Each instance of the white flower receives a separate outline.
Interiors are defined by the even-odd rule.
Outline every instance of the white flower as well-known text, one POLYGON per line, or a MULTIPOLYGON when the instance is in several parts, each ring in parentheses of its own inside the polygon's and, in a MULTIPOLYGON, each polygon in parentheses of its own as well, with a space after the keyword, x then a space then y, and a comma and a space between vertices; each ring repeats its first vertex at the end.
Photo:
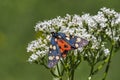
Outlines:
POLYGON ((74 15, 68 23, 68 27, 82 27, 83 26, 82 22, 82 18, 78 15, 74 15))
POLYGON ((93 17, 89 15, 91 14, 85 14, 81 16, 83 20, 83 22, 84 20, 86 24, 87 23, 89 27, 94 27, 95 28, 97 24, 92 18, 93 17))
POLYGON ((100 23, 100 26, 103 28, 107 26, 107 24, 105 23, 100 23))
POLYGON ((32 54, 28 60, 28 62, 32 62, 38 59, 38 55, 34 54, 32 54))
POLYGON ((33 60, 34 61, 38 59, 39 58, 43 58, 48 52, 49 48, 48 45, 47 47, 48 43, 49 40, 41 38, 40 38, 36 40, 35 40, 28 44, 27 51, 28 52, 32 52, 33 53, 29 58, 28 60, 29 62, 33 60))
POLYGON ((44 57, 48 52, 48 50, 42 51, 39 50, 35 53, 40 57, 44 57))
POLYGON ((65 19, 66 21, 70 21, 71 19, 71 15, 67 14, 66 13, 65 19))
POLYGON ((34 61, 30 58, 29 57, 27 61, 30 63, 32 63, 34 61))
POLYGON ((109 49, 104 49, 105 56, 106 56, 110 55, 110 53, 109 49))
POLYGON ((49 35, 47 35, 46 38, 46 40, 50 41, 51 40, 51 36, 49 35))
POLYGON ((77 50, 78 49, 74 50, 74 55, 77 56, 78 52, 77 50))
POLYGON ((28 44, 27 51, 28 52, 33 52, 38 48, 39 48, 42 43, 41 39, 37 39, 39 40, 35 40, 28 44))
POLYGON ((100 9, 100 10, 110 17, 111 16, 115 15, 116 13, 114 10, 109 8, 104 7, 100 9))
POLYGON ((50 26, 49 20, 48 22, 46 21, 45 20, 43 24, 43 22, 37 23, 37 25, 35 27, 35 31, 39 31, 37 30, 42 31, 49 29, 48 28, 48 26, 50 26))
POLYGON ((88 80, 89 80, 93 79, 90 77, 92 76, 88 77, 88 80))
POLYGON ((115 24, 119 24, 120 22, 120 14, 115 14, 116 20, 115 19, 115 24))
POLYGON ((93 16, 93 18, 101 27, 102 28, 106 27, 107 17, 106 19, 103 13, 99 11, 97 15, 93 16))
POLYGON ((83 48, 78 48, 78 51, 82 52, 83 50, 83 48))
POLYGON ((115 41, 119 40, 119 37, 115 37, 113 38, 115 41))

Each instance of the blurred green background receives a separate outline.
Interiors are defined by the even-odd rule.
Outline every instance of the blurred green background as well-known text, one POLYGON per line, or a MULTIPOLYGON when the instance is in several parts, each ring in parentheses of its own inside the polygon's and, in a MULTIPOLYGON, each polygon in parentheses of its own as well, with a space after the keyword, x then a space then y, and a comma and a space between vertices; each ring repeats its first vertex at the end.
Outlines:
MULTIPOLYGON (((119 12, 120 12, 120 0, 0 0, 0 80, 52 80, 52 77, 49 71, 43 67, 39 65, 34 64, 30 64, 26 62, 27 59, 30 54, 26 52, 26 48, 28 43, 36 38, 35 37, 36 32, 34 31, 34 27, 38 21, 41 21, 54 18, 57 16, 64 16, 67 14, 65 13, 74 14, 80 14, 83 12, 93 14, 91 15, 97 14, 97 12, 100 8, 105 6, 109 8, 112 8, 119 12)), ((120 80, 120 58, 119 60, 120 55, 119 52, 112 57, 112 61, 109 73, 107 77, 107 80, 120 80)), ((76 71, 75 80, 86 80, 86 78, 88 75, 89 68, 87 63, 82 63, 78 68, 76 71)), ((99 74, 95 76, 94 80, 100 80, 101 74, 99 74)))

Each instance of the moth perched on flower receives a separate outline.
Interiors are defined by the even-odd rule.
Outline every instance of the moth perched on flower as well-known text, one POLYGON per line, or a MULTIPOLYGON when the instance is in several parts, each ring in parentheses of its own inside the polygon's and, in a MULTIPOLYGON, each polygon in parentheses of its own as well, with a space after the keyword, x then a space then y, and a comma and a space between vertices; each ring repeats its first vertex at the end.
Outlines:
POLYGON ((28 44, 27 51, 32 53, 27 62, 40 64, 49 69, 52 75, 59 80, 61 80, 64 75, 64 73, 67 73, 67 76, 69 80, 73 80, 75 68, 76 69, 82 61, 84 61, 88 62, 88 63, 91 68, 90 73, 88 79, 91 80, 91 79, 95 73, 96 74, 99 70, 103 68, 107 62, 106 70, 105 71, 105 75, 102 80, 105 80, 107 73, 108 73, 109 65, 111 61, 111 55, 120 48, 120 44, 119 46, 120 40, 120 14, 113 10, 108 8, 108 9, 104 7, 105 8, 101 8, 97 15, 90 15, 89 13, 81 15, 71 15, 67 14, 66 16, 62 17, 59 16, 53 19, 37 23, 35 27, 35 31, 38 32, 39 37, 35 40, 28 44), (60 59, 60 63, 58 65, 58 63, 60 59), (56 68, 54 66, 57 64, 56 68))
POLYGON ((75 36, 67 34, 61 33, 60 32, 56 33, 52 32, 52 37, 50 46, 50 50, 48 56, 48 61, 49 59, 48 63, 48 67, 50 68, 54 66, 56 63, 57 65, 57 63, 61 57, 66 57, 66 55, 68 52, 68 51, 76 49, 80 47, 82 47, 88 44, 88 41, 82 38, 75 36))

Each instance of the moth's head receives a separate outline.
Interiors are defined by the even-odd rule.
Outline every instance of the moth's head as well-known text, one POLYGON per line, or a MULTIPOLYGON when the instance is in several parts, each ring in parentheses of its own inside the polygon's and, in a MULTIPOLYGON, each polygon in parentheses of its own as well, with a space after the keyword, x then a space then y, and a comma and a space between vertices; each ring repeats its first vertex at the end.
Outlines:
POLYGON ((51 32, 51 33, 53 37, 57 37, 57 33, 53 32, 51 32))
POLYGON ((52 36, 55 32, 51 32, 52 36))

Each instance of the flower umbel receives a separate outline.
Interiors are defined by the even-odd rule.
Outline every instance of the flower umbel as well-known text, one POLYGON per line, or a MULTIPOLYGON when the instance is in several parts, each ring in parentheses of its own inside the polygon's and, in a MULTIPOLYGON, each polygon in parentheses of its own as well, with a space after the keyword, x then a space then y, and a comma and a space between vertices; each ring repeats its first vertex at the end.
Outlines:
MULTIPOLYGON (((78 66, 79 66, 82 61, 87 61, 91 68, 90 73, 88 79, 91 80, 96 73, 102 69, 102 67, 100 66, 105 66, 106 63, 107 65, 105 72, 106 75, 104 75, 103 80, 105 80, 109 69, 109 65, 111 60, 111 55, 117 51, 120 47, 119 43, 120 45, 120 13, 116 12, 115 10, 104 7, 99 10, 97 14, 98 15, 90 15, 89 13, 81 15, 72 15, 66 14, 66 16, 65 17, 61 17, 59 16, 56 18, 49 20, 41 22, 38 22, 36 26, 35 27, 35 31, 39 33, 40 36, 35 40, 28 44, 27 51, 27 52, 31 52, 33 54, 29 57, 28 61, 32 63, 39 63, 47 68, 48 68, 53 76, 58 78, 60 80, 65 79, 63 78, 64 74, 65 74, 69 75, 67 76, 69 80, 74 80, 74 72, 78 66), (52 54, 53 56, 48 57, 49 54, 47 53, 51 53, 50 50, 49 46, 51 45, 51 41, 53 38, 53 37, 58 40, 60 39, 63 40, 69 45, 73 48, 72 44, 72 40, 70 43, 69 41, 75 36, 76 36, 87 41, 88 42, 86 46, 82 47, 80 47, 72 49, 66 52, 62 52, 61 53, 62 49, 56 47, 60 45, 57 42, 54 46, 53 45, 51 49, 60 51, 62 56, 64 54, 67 56, 63 57, 59 56, 55 54, 57 52, 55 52, 52 54), (57 64, 53 67, 49 69, 49 68, 47 65, 48 63, 48 58, 49 58, 55 62, 57 58, 60 61, 56 61, 60 64, 57 64), (58 33, 62 33, 66 35, 64 40, 64 37, 59 36, 60 34, 58 33), (53 36, 50 32, 54 32, 57 36, 53 36), (68 37, 67 34, 70 36, 72 37, 68 37), (56 72, 57 69, 57 74, 56 72)), ((79 45, 77 44, 75 44, 76 47, 79 45)), ((73 38, 76 40, 77 42, 77 38, 73 38)), ((79 43, 82 44, 83 44, 83 42, 79 43)))

